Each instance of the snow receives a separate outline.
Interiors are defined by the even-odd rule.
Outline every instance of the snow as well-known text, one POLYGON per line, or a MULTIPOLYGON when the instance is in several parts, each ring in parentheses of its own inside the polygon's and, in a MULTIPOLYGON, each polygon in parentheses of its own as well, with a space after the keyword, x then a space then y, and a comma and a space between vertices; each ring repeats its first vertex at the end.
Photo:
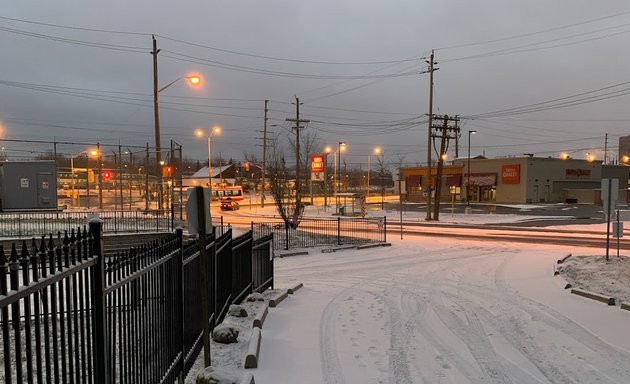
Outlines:
MULTIPOLYGON (((391 247, 321 253, 318 249, 310 249, 308 255, 276 259, 276 288, 285 288, 301 282, 305 286, 270 312, 262 331, 259 368, 250 370, 258 384, 285 382, 314 383, 583 383, 626 383, 630 374, 630 334, 627 330, 630 320, 630 312, 572 294, 564 288, 565 278, 575 286, 630 301, 630 256, 623 254, 619 258, 611 247, 611 262, 605 263, 602 250, 540 244, 529 244, 405 236, 404 240, 393 239, 391 247), (561 265, 562 276, 553 276, 558 261, 570 253, 574 255, 561 265)), ((454 215, 443 213, 440 221, 484 224, 514 222, 530 218, 522 215, 496 215, 490 214, 454 215)), ((605 232, 606 226, 601 223, 575 226, 554 226, 555 230, 605 232)), ((322 215, 322 208, 308 207, 308 215, 322 215)), ((422 221, 416 214, 406 214, 405 220, 422 221)), ((384 213, 398 218, 398 212, 375 212, 374 217, 384 213)), ((230 363, 217 358, 213 364, 230 363)))

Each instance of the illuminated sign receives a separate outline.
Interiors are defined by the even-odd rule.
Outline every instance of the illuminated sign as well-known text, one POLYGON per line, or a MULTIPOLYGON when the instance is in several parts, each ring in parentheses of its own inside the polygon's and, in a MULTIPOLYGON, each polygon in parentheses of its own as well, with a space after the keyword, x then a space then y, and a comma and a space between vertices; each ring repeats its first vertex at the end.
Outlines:
POLYGON ((316 181, 323 181, 324 179, 325 160, 323 155, 311 155, 311 180, 316 181))

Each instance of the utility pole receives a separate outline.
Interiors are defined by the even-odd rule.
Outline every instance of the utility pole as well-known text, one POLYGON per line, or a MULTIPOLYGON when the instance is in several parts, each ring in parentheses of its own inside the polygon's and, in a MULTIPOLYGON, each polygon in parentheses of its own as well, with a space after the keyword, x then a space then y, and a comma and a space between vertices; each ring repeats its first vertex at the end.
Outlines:
POLYGON ((449 140, 454 139, 456 140, 460 132, 459 124, 459 119, 456 115, 454 118, 450 118, 447 114, 443 116, 434 116, 434 120, 441 120, 442 124, 441 125, 437 124, 432 127, 436 132, 441 131, 440 135, 436 134, 434 136, 435 138, 439 137, 441 141, 440 146, 440 150, 438 154, 438 165, 435 189, 434 210, 434 214, 433 216, 434 220, 439 220, 440 203, 441 195, 441 190, 443 174, 444 158, 447 151, 449 140), (449 126, 449 122, 454 122, 454 126, 449 126))
POLYGON ((100 143, 97 143, 98 157, 97 156, 98 164, 98 185, 99 205, 99 209, 102 210, 103 208, 103 198, 102 177, 102 152, 100 148, 100 143))
POLYGON ((122 163, 122 155, 121 146, 119 142, 118 151, 118 157, 119 161, 118 165, 119 167, 118 171, 119 177, 119 183, 120 203, 121 211, 124 211, 123 189, 123 179, 122 172, 123 168, 122 163))
POLYGON ((161 160, 161 147, 160 128, 159 105, 159 101, 158 66, 157 58, 160 51, 157 47, 157 42, 154 35, 152 35, 152 41, 153 49, 151 53, 153 57, 153 82, 154 120, 155 136, 156 158, 155 170, 157 179, 158 205, 158 210, 162 208, 162 185, 161 160))
POLYGON ((267 134, 268 112, 268 100, 264 100, 264 120, 263 143, 263 147, 262 170, 262 176, 261 199, 261 207, 265 208, 264 207, 265 201, 265 187, 266 181, 265 177, 266 167, 266 160, 267 138, 267 134))
POLYGON ((604 160, 603 164, 606 165, 607 163, 607 153, 608 137, 608 133, 606 133, 605 136, 605 143, 604 156, 604 160))
POLYGON ((434 59, 434 51, 432 50, 429 63, 430 83, 429 106, 428 128, 427 141, 427 172, 424 190, 427 192, 427 211, 426 220, 431 221, 431 184, 432 171, 431 167, 432 137, 433 102, 434 71, 440 69, 434 67, 435 62, 434 59))
MULTIPOLYGON (((305 127, 300 124, 303 123, 307 123, 311 120, 304 120, 300 119, 299 112, 299 108, 300 104, 299 99, 296 95, 295 97, 296 113, 296 119, 291 119, 287 118, 286 121, 295 122, 294 128, 296 132, 296 173, 295 171, 296 179, 295 187, 296 189, 296 204, 301 204, 301 194, 300 171, 300 139, 299 137, 300 129, 305 127)), ((296 212, 300 212, 297 209, 296 212)), ((297 217, 293 218, 297 220, 297 217)))
POLYGON ((145 211, 149 211, 149 157, 149 143, 147 142, 146 146, 145 165, 144 169, 145 173, 145 211))

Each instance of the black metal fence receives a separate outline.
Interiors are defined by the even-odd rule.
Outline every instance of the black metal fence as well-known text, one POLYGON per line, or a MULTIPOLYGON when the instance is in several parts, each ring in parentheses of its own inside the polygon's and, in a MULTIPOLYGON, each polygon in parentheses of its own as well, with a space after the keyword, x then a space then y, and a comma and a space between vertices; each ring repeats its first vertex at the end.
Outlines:
POLYGON ((251 228, 256 239, 273 233, 275 249, 303 248, 330 245, 336 245, 357 244, 373 242, 386 242, 386 228, 387 224, 386 217, 380 218, 344 218, 338 217, 334 219, 315 219, 303 218, 297 228, 292 227, 288 222, 251 222, 251 228))
POLYGON ((230 231, 215 239, 214 235, 184 244, 182 231, 164 235, 160 240, 111 255, 105 255, 102 250, 102 223, 92 222, 89 232, 84 229, 63 237, 42 239, 37 247, 34 239, 29 248, 24 241, 20 252, 13 246, 8 261, 0 246, 0 334, 2 349, 0 360, 0 382, 11 383, 133 383, 174 382, 187 374, 207 339, 202 338, 204 326, 212 326, 222 319, 229 304, 237 303, 249 292, 273 288, 273 261, 272 236, 254 242, 252 231, 233 239, 230 231), (203 302, 211 303, 205 309, 203 302))
POLYGON ((96 215, 103 220, 103 233, 135 232, 165 232, 174 231, 173 222, 170 210, 129 211, 119 210, 111 211, 53 212, 7 213, 0 213, 0 237, 25 237, 38 236, 44 233, 70 232, 72 229, 86 225, 90 218, 96 215))

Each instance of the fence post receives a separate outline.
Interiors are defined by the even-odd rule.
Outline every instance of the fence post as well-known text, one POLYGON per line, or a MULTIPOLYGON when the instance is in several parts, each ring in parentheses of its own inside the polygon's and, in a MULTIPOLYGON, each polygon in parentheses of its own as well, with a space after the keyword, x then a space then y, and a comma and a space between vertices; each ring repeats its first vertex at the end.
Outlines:
POLYGON ((183 260, 184 256, 183 241, 183 229, 179 226, 176 230, 178 253, 175 259, 175 268, 179 278, 179 296, 177 299, 180 306, 177 315, 177 324, 179 328, 179 335, 180 341, 179 346, 181 350, 180 359, 178 363, 178 370, 179 372, 178 383, 183 384, 185 379, 184 374, 185 351, 184 340, 184 281, 183 260))
POLYGON ((337 217, 337 244, 340 245, 341 245, 340 232, 340 221, 341 221, 340 217, 337 217))
POLYGON ((212 223, 206 223, 205 209, 207 209, 204 196, 203 187, 195 187, 197 205, 197 216, 199 235, 199 248, 201 265, 199 269, 200 279, 202 287, 201 291, 202 319, 203 340, 204 352, 204 368, 210 366, 211 362, 210 355, 210 351, 209 300, 208 294, 209 277, 207 271, 208 258, 206 252, 206 226, 212 223))
POLYGON ((108 341, 106 317, 105 282, 105 265, 103 251, 103 247, 102 230, 103 220, 99 218, 94 218, 89 221, 90 231, 93 237, 92 253, 89 257, 96 257, 96 263, 92 270, 92 284, 93 314, 94 378, 96 384, 111 384, 108 359, 109 358, 108 347, 108 341))
POLYGON ((285 250, 288 250, 289 248, 289 223, 286 219, 285 221, 285 250))
POLYGON ((384 216, 383 221, 384 219, 383 232, 383 241, 386 242, 387 240, 387 234, 386 236, 387 230, 387 216, 384 216))

